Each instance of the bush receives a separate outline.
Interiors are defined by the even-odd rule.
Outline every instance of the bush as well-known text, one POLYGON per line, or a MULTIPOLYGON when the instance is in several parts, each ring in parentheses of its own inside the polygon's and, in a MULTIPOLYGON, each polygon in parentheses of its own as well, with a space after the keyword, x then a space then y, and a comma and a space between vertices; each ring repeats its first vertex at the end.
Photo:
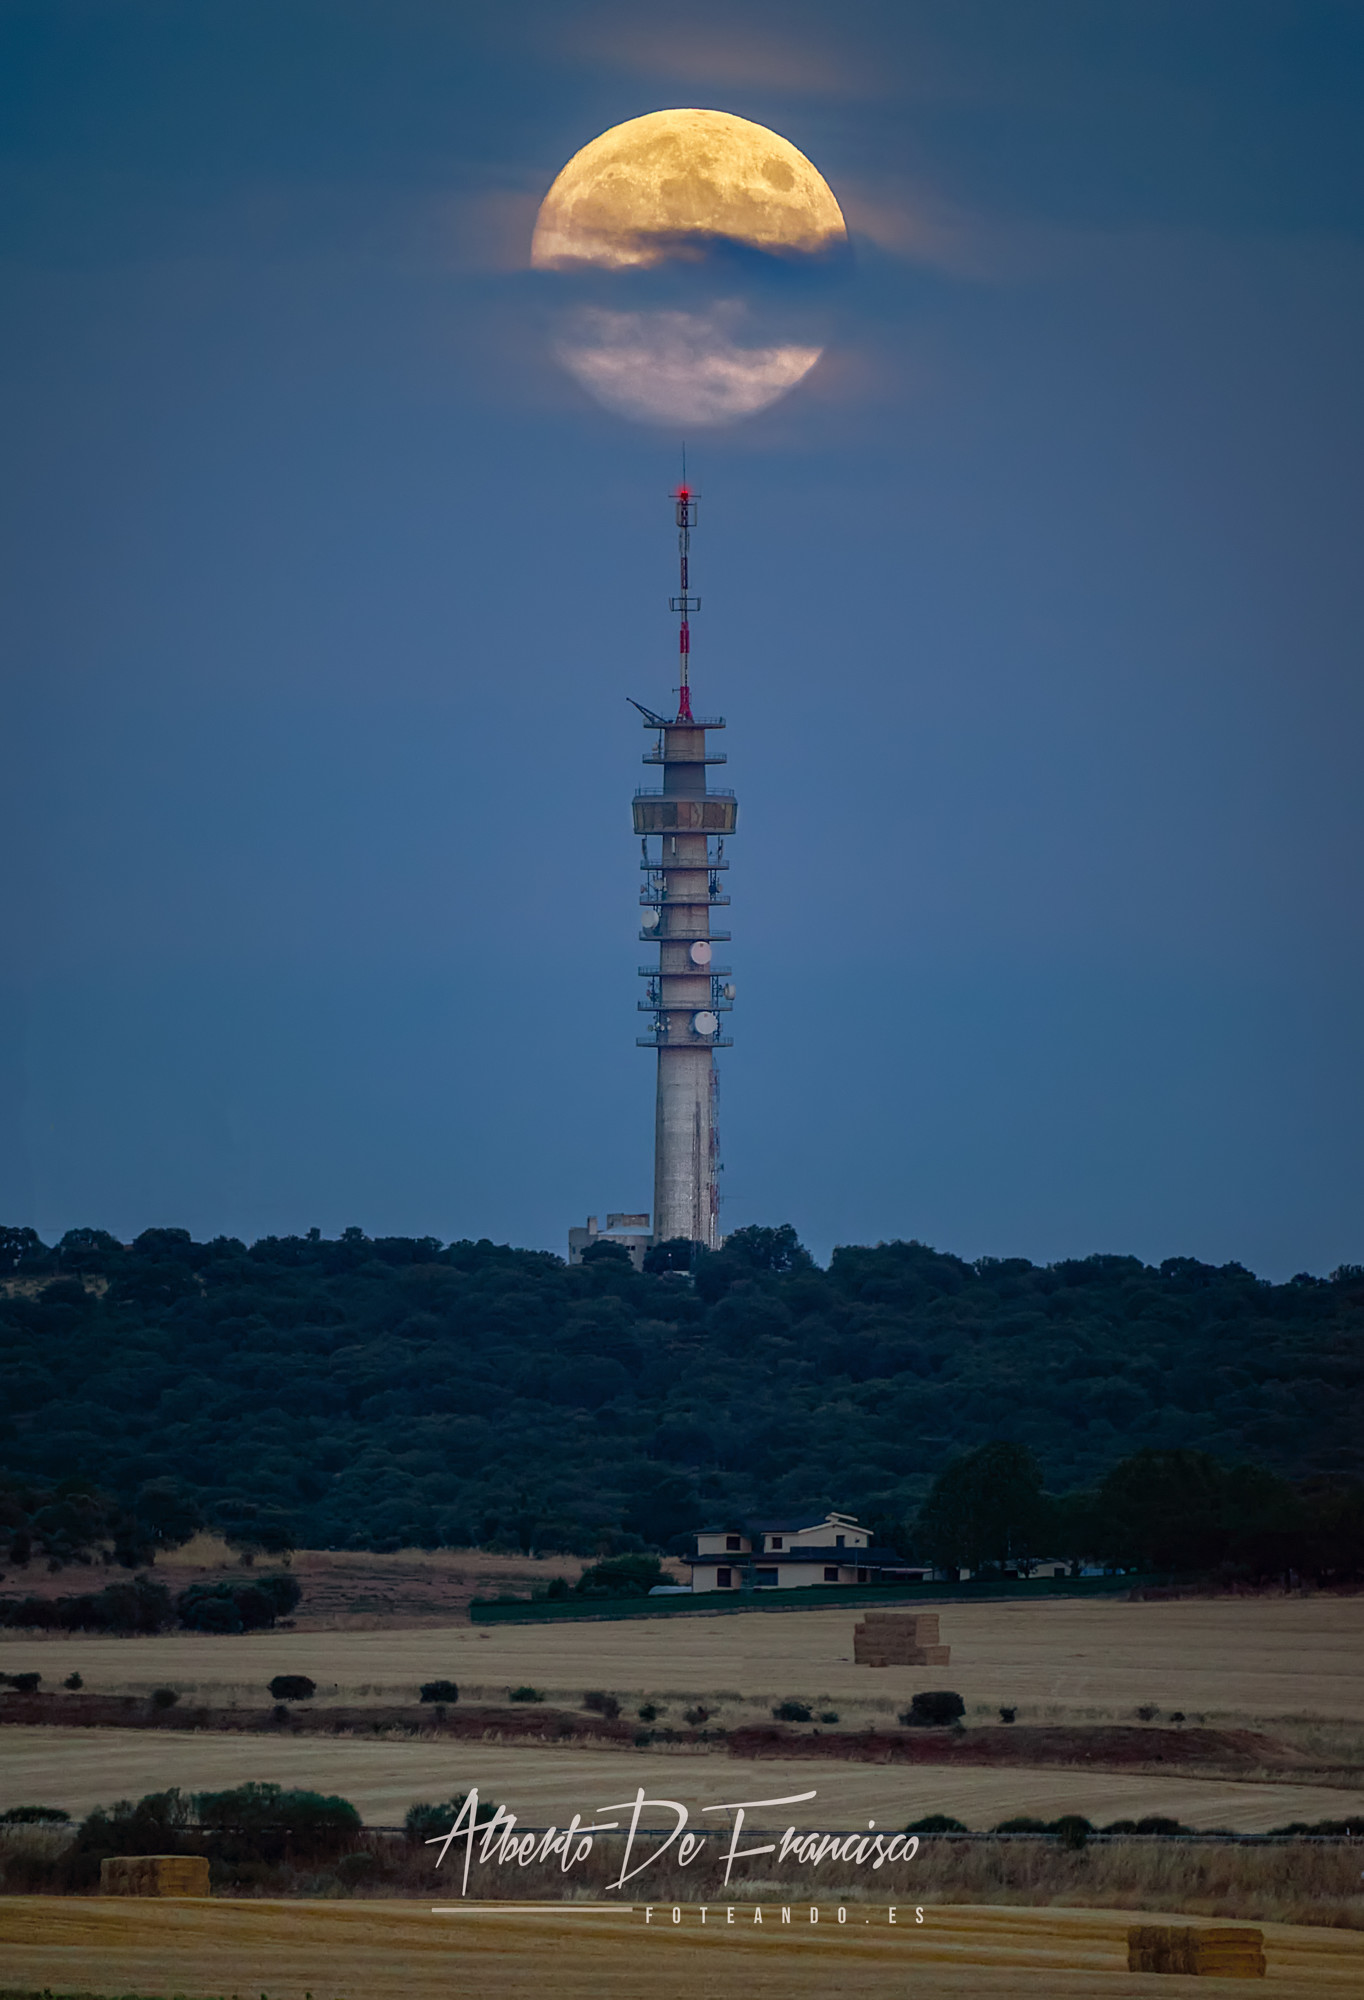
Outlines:
POLYGON ((812 1718, 812 1711, 807 1704, 794 1700, 784 1700, 772 1708, 773 1719, 790 1722, 809 1722, 812 1718))
POLYGON ((684 1719, 691 1727, 697 1727, 709 1720, 712 1712, 704 1706, 697 1705, 684 1712, 684 1719))
POLYGON ((1028 1816, 1019 1816, 1000 1823, 993 1831, 999 1834, 1045 1834, 1050 1830, 1048 1824, 1039 1818, 1028 1816))
POLYGON ((668 1581, 659 1556, 633 1553, 609 1558, 585 1569, 574 1587, 577 1594, 590 1597, 638 1598, 647 1596, 652 1587, 668 1581))
POLYGON ((918 1727, 946 1727, 959 1720, 965 1712, 965 1705, 961 1695, 952 1691, 928 1691, 915 1694, 912 1698, 910 1708, 900 1714, 899 1721, 903 1726, 918 1727))
MULTIPOLYGON (((443 1803, 417 1803, 410 1806, 404 1820, 404 1835, 411 1844, 420 1844, 443 1838, 453 1826, 465 1804, 467 1794, 462 1793, 443 1803)), ((494 1818, 500 1809, 493 1801, 482 1800, 475 1813, 475 1822, 480 1825, 494 1818)))
POLYGON ((1154 1721, 1160 1713, 1159 1708, 1153 1704, 1145 1704, 1137 1707, 1135 1713, 1138 1719, 1148 1723, 1154 1721))
POLYGON ((8 1674, 0 1675, 0 1680, 13 1687, 16 1691, 26 1694, 36 1692, 43 1677, 39 1672, 23 1672, 18 1674, 8 1674))
POLYGON ((188 1851, 186 1836, 191 1820, 191 1801, 176 1788, 144 1796, 135 1804, 124 1799, 109 1809, 97 1808, 84 1819, 66 1856, 66 1879, 68 1888, 78 1893, 98 1885, 101 1859, 114 1855, 172 1854, 188 1851))
POLYGON ((311 1699, 316 1691, 316 1684, 312 1679, 304 1675, 281 1674, 274 1677, 268 1685, 268 1691, 275 1702, 299 1701, 311 1699))
POLYGON ((1001 1706, 998 1713, 1002 1724, 1013 1724, 1016 1720, 1017 1711, 1016 1707, 1001 1706))
POLYGON ((79 1672, 73 1671, 62 1683, 64 1689, 71 1691, 77 1691, 84 1687, 83 1678, 79 1672))
POLYGON ((621 1710, 620 1700, 612 1694, 599 1691, 589 1691, 583 1695, 583 1707, 589 1711, 597 1713, 609 1720, 614 1720, 619 1717, 621 1710))
POLYGON ((41 1805, 27 1806, 20 1805, 0 1812, 0 1824, 19 1825, 31 1825, 69 1823, 71 1815, 66 1810, 41 1805))
POLYGON ((652 1723, 657 1719, 659 1711, 656 1705, 652 1703, 646 1703, 637 1710, 638 1718, 647 1723, 652 1723))
POLYGON ((1074 1814, 1062 1816, 1052 1823, 1048 1830, 1066 1849, 1079 1850, 1085 1847, 1094 1828, 1087 1818, 1074 1814))
POLYGON ((276 1573, 259 1577, 192 1584, 175 1599, 175 1610, 184 1628, 203 1632, 226 1633, 267 1629, 298 1606, 303 1591, 294 1577, 276 1573))
POLYGON ((837 1724, 840 1718, 838 1712, 830 1710, 820 1712, 818 1719, 822 1724, 837 1724))
POLYGON ((52 1598, 0 1599, 0 1623, 8 1627, 98 1631, 126 1635, 154 1634, 170 1628, 176 1620, 167 1587, 140 1575, 130 1581, 112 1584, 98 1592, 52 1598))
POLYGON ((458 1702, 459 1692, 457 1684, 449 1680, 436 1680, 421 1685, 419 1698, 422 1703, 430 1703, 453 1704, 458 1702))
POLYGON ((334 1865, 338 1877, 345 1882, 366 1881, 381 1872, 382 1865, 378 1855, 367 1849, 357 1849, 341 1856, 334 1865))
POLYGON ((162 1686, 153 1690, 150 1699, 153 1708, 160 1711, 168 1710, 178 1704, 180 1698, 178 1692, 171 1688, 162 1686))
POLYGON ((942 1814, 931 1814, 907 1825, 904 1830, 906 1834, 922 1834, 926 1835, 952 1833, 963 1833, 970 1830, 961 1822, 950 1816, 942 1814))
POLYGON ((300 1789, 284 1790, 277 1784, 252 1782, 221 1792, 195 1794, 194 1804, 200 1823, 214 1835, 213 1850, 227 1860, 257 1860, 266 1861, 331 1858, 352 1846, 361 1830, 361 1818, 353 1804, 339 1797, 300 1789))
POLYGON ((542 1703, 545 1698, 543 1692, 529 1685, 523 1685, 508 1690, 508 1700, 517 1703, 542 1703))

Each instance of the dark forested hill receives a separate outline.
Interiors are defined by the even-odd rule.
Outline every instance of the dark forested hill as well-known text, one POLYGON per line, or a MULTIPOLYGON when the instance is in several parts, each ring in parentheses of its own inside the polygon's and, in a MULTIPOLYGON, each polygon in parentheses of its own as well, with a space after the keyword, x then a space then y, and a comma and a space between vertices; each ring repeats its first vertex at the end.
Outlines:
POLYGON ((49 1250, 28 1231, 0 1231, 0 1466, 24 1479, 87 1478, 126 1502, 169 1477, 217 1524, 277 1518, 300 1544, 374 1547, 501 1540, 592 1551, 605 1535, 663 1544, 707 1516, 831 1504, 891 1523, 909 1518, 934 1474, 961 1449, 998 1437, 1031 1445, 1054 1492, 1095 1482, 1119 1456, 1146 1447, 1196 1447, 1294 1475, 1364 1472, 1364 1269, 1270 1285, 1239 1266, 1099 1256, 1038 1268, 1021 1259, 966 1262, 911 1242, 837 1250, 827 1271, 816 1268, 788 1231, 744 1231, 687 1277, 638 1275, 610 1254, 573 1270, 551 1255, 480 1243, 368 1238, 356 1228, 341 1236, 194 1243, 184 1231, 149 1230, 127 1249, 99 1231, 74 1231, 49 1250))

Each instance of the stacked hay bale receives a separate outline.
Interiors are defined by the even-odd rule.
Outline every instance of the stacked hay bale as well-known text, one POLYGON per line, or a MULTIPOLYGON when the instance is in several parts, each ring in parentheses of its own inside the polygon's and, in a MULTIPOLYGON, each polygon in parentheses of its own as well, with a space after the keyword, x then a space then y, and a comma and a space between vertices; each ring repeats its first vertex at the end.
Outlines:
POLYGON ((209 1861, 203 1856, 169 1855, 105 1857, 101 1862, 100 1884, 101 1894, 152 1896, 209 1896, 209 1861))
POLYGON ((939 1618, 937 1613, 910 1613, 870 1610, 854 1629, 854 1663, 873 1667, 947 1665, 950 1661, 950 1647, 939 1643, 939 1618))
POLYGON ((1182 1926, 1133 1926, 1128 1933, 1128 1970, 1136 1972, 1240 1978, 1264 1977, 1266 1968, 1261 1930, 1242 1927, 1200 1927, 1182 1926))

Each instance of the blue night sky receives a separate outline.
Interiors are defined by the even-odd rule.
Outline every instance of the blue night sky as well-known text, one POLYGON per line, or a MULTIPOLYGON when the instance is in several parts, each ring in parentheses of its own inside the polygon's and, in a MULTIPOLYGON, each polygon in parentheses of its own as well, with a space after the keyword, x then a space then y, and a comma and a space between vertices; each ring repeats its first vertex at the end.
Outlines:
POLYGON ((239 1234, 347 1226, 561 1248, 570 1222, 650 1203, 653 1057, 636 1049, 638 852, 627 810, 646 740, 626 695, 661 706, 673 681, 676 433, 608 415, 556 366, 527 243, 539 200, 567 157, 611 124, 666 106, 712 106, 774 127, 814 160, 846 210, 856 249, 828 354, 805 384, 762 416, 686 439, 700 504, 693 666, 698 708, 729 718, 736 1047, 721 1058, 727 1226, 792 1220, 811 1247, 910 1235, 965 1255, 1188 1254, 1282 1276, 1364 1258, 1360 488, 1364 455, 1364 8, 1305 0, 860 0, 860 5, 454 0, 11 0, 0 8, 0 376, 6 953, 0 1004, 0 1221, 239 1234))

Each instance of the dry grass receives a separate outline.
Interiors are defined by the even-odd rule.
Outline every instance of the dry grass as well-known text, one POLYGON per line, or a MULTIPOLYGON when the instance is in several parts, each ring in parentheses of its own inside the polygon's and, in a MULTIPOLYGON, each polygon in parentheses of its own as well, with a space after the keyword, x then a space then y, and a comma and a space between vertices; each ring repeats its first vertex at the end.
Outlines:
MULTIPOLYGON (((447 2000, 452 1992, 494 1992, 506 2000, 636 2000, 644 1988, 654 2000, 783 2000, 883 2000, 888 1990, 912 1990, 918 2000, 1138 2000, 1149 1993, 1149 1978, 1125 1972, 1128 1911, 929 1906, 922 1926, 904 1906, 892 1928, 884 1902, 846 1904, 848 1923, 838 1925, 836 1905, 822 1897, 818 1926, 797 1906, 790 1926, 781 1926, 779 1906, 769 1904, 761 1927, 738 1905, 732 1926, 718 1907, 703 1927, 694 1908, 675 1926, 666 1907, 646 1924, 644 1909, 508 1915, 471 1907, 450 1918, 433 1918, 429 1903, 177 1903, 22 1898, 0 1905, 0 1934, 7 1980, 38 1987, 203 1996, 266 1991, 280 2000, 447 2000)), ((1270 1926, 1264 1935, 1271 1993, 1279 2000, 1319 2000, 1323 1992, 1356 1993, 1364 1982, 1364 1941, 1352 1933, 1270 1926)))

